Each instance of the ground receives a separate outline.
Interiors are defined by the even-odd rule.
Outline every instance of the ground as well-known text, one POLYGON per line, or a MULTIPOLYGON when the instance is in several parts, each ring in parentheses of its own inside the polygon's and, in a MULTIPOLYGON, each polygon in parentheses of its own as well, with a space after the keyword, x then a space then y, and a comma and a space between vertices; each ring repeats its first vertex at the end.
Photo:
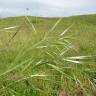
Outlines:
POLYGON ((96 82, 96 37, 96 15, 86 15, 82 16, 76 16, 60 18, 49 18, 33 17, 29 16, 15 17, 5 18, 0 20, 0 96, 96 96, 96 88, 95 90, 96 82))

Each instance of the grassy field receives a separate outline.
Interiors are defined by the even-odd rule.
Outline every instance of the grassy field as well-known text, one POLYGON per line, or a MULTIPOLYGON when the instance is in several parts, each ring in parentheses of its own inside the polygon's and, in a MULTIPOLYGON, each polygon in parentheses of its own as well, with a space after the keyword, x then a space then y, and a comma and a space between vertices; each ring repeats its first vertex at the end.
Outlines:
POLYGON ((0 21, 0 96, 96 96, 96 15, 87 15, 85 16, 77 16, 61 18, 50 18, 30 17, 32 16, 27 17, 21 16, 23 17, 14 17, 2 19, 0 21))

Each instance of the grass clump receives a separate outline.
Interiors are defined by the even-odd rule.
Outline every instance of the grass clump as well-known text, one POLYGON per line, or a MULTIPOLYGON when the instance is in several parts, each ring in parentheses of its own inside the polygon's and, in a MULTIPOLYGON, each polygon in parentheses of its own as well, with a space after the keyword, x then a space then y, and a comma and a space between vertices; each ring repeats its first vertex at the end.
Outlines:
MULTIPOLYGON (((57 19, 39 18, 35 19, 40 23, 34 23, 35 17, 25 17, 10 18, 7 20, 2 20, 0 21, 0 25, 3 24, 1 27, 0 38, 0 96, 95 96, 95 82, 96 84, 95 71, 96 67, 95 66, 95 55, 94 53, 96 52, 94 47, 96 47, 95 44, 96 39, 94 38, 95 30, 96 29, 94 23, 92 26, 89 22, 95 18, 91 18, 90 20, 81 21, 80 17, 81 18, 85 18, 87 16, 64 18, 57 19), (81 29, 85 27, 85 30, 81 29), (92 31, 92 33, 89 32, 92 31), (94 39, 94 41, 91 40, 94 39), (74 34, 75 36, 72 35, 74 34)), ((91 16, 87 17, 88 18, 91 16)))

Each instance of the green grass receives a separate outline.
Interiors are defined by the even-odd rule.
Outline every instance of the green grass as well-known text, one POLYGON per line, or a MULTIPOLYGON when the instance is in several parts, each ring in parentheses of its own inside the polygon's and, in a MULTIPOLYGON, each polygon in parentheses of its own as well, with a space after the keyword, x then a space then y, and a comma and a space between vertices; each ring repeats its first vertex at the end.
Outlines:
POLYGON ((96 37, 96 15, 87 15, 85 16, 77 16, 61 18, 62 19, 56 18, 43 18, 37 17, 39 18, 33 17, 15 17, 3 19, 0 20, 0 96, 68 96, 96 96, 95 92, 96 90, 96 37), (18 27, 11 29, 13 28, 5 29, 12 26, 16 26, 18 27))

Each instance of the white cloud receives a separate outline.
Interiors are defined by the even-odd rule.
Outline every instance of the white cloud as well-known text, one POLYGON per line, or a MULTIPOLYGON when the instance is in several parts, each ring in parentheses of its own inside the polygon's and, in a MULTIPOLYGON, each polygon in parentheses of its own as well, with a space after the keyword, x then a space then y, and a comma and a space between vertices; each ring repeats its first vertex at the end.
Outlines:
POLYGON ((30 13, 28 14, 32 15, 45 16, 63 16, 76 15, 90 13, 88 14, 93 13, 95 13, 96 11, 96 0, 2 0, 2 1, 0 0, 0 12, 3 11, 2 13, 5 13, 3 12, 10 14, 8 13, 12 14, 21 15, 26 14, 25 10, 27 7, 30 8, 30 13))
POLYGON ((61 8, 72 8, 81 7, 90 6, 93 2, 93 4, 96 3, 94 0, 35 0, 35 2, 37 2, 48 5, 61 8))

